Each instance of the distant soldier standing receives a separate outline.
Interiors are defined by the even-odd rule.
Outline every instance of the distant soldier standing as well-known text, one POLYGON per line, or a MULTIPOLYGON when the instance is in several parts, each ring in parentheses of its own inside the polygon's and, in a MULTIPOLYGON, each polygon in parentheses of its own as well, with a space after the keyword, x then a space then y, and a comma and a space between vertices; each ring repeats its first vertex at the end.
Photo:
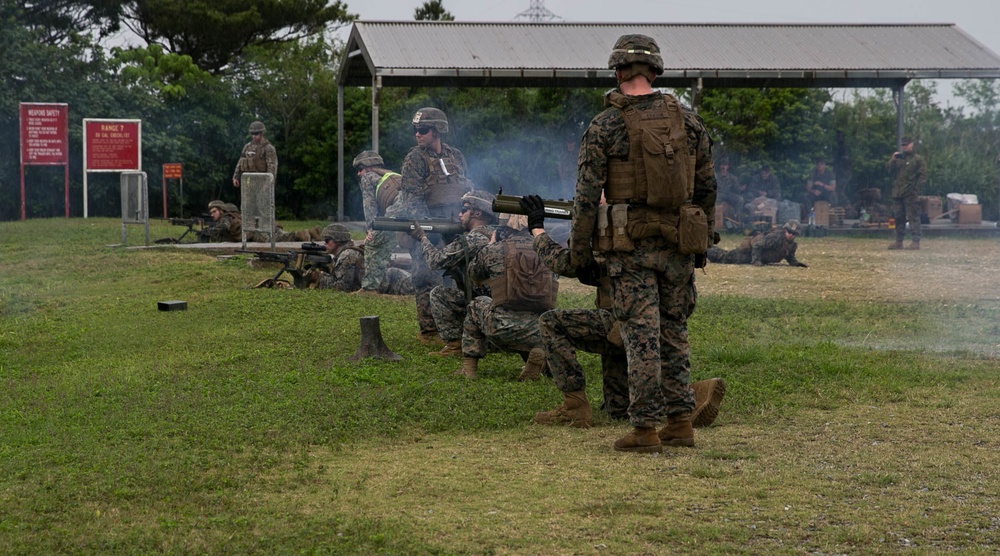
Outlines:
POLYGON ((234 171, 233 178, 234 187, 239 188, 241 184, 241 177, 244 172, 270 173, 275 181, 278 162, 275 147, 264 137, 265 127, 261 121, 253 121, 248 128, 251 135, 251 141, 244 146, 234 171))
POLYGON ((397 201, 401 180, 401 175, 386 169, 382 158, 377 152, 369 150, 361 153, 354 159, 353 166, 359 177, 367 232, 364 247, 366 272, 360 288, 367 291, 375 291, 381 283, 390 262, 392 251, 396 243, 394 234, 388 231, 374 230, 373 225, 375 218, 386 214, 387 210, 397 201))
POLYGON ((885 167, 893 179, 892 196, 894 200, 895 240, 888 248, 893 250, 902 249, 907 222, 911 233, 911 242, 905 249, 920 250, 921 229, 919 197, 927 178, 926 164, 923 158, 913 152, 914 144, 910 138, 903 138, 901 142, 901 151, 895 151, 885 167))
POLYGON ((686 321, 695 305, 694 268, 705 266, 705 253, 713 235, 717 187, 708 132, 700 118, 670 95, 653 91, 650 83, 664 71, 659 46, 648 36, 635 34, 619 37, 609 59, 620 87, 605 94, 606 109, 593 119, 582 140, 571 234, 571 263, 579 277, 598 275, 594 249, 604 253, 611 282, 613 313, 620 326, 628 362, 630 405, 627 413, 634 429, 614 443, 615 450, 633 452, 659 452, 663 445, 694 446, 691 416, 696 404, 690 386, 689 348, 686 321), (666 415, 667 425, 658 432, 656 427, 666 415), (608 205, 600 205, 603 192, 608 205))

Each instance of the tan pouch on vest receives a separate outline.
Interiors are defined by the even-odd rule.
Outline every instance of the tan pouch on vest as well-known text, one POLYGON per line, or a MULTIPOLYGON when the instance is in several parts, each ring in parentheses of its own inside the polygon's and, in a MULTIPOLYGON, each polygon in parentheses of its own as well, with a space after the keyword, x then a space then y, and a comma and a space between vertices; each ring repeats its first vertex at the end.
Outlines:
POLYGON ((702 254, 707 253, 708 241, 708 227, 707 216, 702 208, 696 205, 686 205, 681 207, 677 226, 678 236, 678 252, 683 255, 702 254))

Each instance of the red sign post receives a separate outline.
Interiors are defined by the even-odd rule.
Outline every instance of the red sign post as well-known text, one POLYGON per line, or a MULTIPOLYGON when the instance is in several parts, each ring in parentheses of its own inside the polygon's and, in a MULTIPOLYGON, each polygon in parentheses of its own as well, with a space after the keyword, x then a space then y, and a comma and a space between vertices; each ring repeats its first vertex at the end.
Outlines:
POLYGON ((163 207, 163 219, 168 218, 167 205, 167 179, 180 179, 181 218, 183 218, 183 176, 181 163, 164 163, 162 166, 162 185, 163 207))
POLYGON ((87 172, 141 171, 141 120, 105 119, 83 119, 84 133, 83 139, 84 157, 84 217, 88 217, 87 172))
POLYGON ((24 169, 25 165, 64 165, 65 216, 69 218, 68 127, 68 105, 64 103, 20 103, 20 142, 21 146, 20 183, 21 202, 20 211, 22 221, 26 220, 26 211, 24 169))

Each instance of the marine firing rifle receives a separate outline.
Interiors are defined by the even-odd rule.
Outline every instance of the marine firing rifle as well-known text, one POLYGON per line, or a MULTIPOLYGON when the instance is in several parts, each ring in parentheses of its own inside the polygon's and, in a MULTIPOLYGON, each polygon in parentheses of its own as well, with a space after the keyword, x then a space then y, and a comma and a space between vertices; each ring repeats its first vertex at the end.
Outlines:
POLYGON ((185 226, 188 228, 177 238, 164 238, 156 240, 154 243, 161 244, 178 244, 189 233, 194 231, 197 236, 208 227, 206 223, 213 221, 211 215, 203 214, 199 217, 191 218, 169 218, 169 224, 179 226, 185 226), (199 230, 195 230, 195 226, 198 226, 199 230))
MULTIPOLYGON (((543 199, 546 218, 551 218, 567 220, 572 220, 573 216, 573 201, 543 199)), ((525 211, 520 206, 520 196, 504 195, 501 193, 496 195, 492 205, 493 213, 505 213, 525 215, 525 211)))
POLYGON ((236 252, 253 254, 257 260, 270 263, 282 263, 282 268, 271 278, 260 282, 256 287, 272 287, 281 282, 288 283, 278 278, 286 272, 293 277, 292 285, 297 289, 307 289, 309 284, 308 276, 312 271, 321 267, 328 267, 334 262, 333 257, 325 252, 325 246, 314 242, 301 244, 301 249, 295 251, 283 252, 240 250, 236 252))

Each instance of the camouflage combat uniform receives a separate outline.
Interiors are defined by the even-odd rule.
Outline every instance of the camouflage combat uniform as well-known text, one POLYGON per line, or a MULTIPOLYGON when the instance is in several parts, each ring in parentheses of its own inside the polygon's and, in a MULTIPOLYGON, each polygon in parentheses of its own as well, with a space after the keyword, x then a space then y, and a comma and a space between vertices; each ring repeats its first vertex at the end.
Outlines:
POLYGON ((894 202, 895 238, 897 242, 902 242, 905 235, 907 221, 911 234, 911 240, 915 243, 919 243, 922 235, 920 215, 921 211, 919 199, 927 178, 926 162, 921 156, 912 152, 908 153, 902 152, 902 158, 891 158, 885 167, 893 179, 892 195, 894 202))
POLYGON ((241 177, 244 172, 270 173, 275 181, 277 171, 278 161, 275 148, 266 138, 263 138, 259 144, 252 141, 248 143, 244 146, 234 171, 233 179, 241 183, 241 177))
POLYGON ((718 193, 718 201, 728 203, 736 213, 742 212, 745 203, 744 196, 744 191, 742 191, 738 177, 731 173, 723 175, 717 173, 718 193))
POLYGON ((749 192, 748 198, 757 198, 761 191, 765 192, 767 197, 772 199, 781 200, 781 188, 780 181, 774 173, 770 173, 767 177, 762 176, 759 172, 751 178, 747 188, 749 192))
POLYGON ((391 255, 396 243, 395 234, 382 230, 372 230, 375 217, 385 215, 398 199, 398 194, 392 197, 387 207, 381 207, 379 201, 380 197, 379 192, 382 188, 398 187, 399 174, 382 169, 366 171, 360 181, 366 226, 371 238, 364 243, 366 272, 362 284, 362 289, 369 290, 378 290, 390 265, 391 255))
POLYGON ((737 248, 728 251, 714 246, 708 249, 708 260, 714 263, 727 264, 771 264, 786 260, 790 266, 798 266, 803 265, 796 258, 797 243, 794 239, 788 240, 784 228, 776 228, 766 233, 745 239, 737 248))
POLYGON ((364 259, 362 251, 356 246, 353 241, 349 241, 339 247, 337 251, 329 254, 334 258, 333 268, 328 272, 323 272, 317 284, 317 289, 335 289, 346 292, 352 292, 360 289, 364 268, 364 259))
MULTIPOLYGON (((694 408, 694 396, 690 387, 689 347, 686 322, 695 307, 694 255, 680 255, 675 244, 659 234, 633 240, 634 251, 608 251, 605 256, 611 282, 613 313, 620 325, 628 361, 630 398, 629 421, 637 428, 655 427, 667 416, 690 414, 694 408)), ((581 146, 571 237, 571 260, 575 269, 593 265, 593 238, 597 223, 597 211, 602 192, 609 182, 609 161, 629 159, 630 143, 623 110, 634 110, 639 116, 663 109, 665 96, 658 92, 637 96, 626 96, 617 89, 605 94, 607 109, 594 118, 584 136, 581 146)), ((694 187, 691 202, 704 210, 710 232, 714 226, 714 211, 717 189, 709 136, 700 118, 687 108, 681 108, 688 144, 688 156, 693 157, 694 187)), ((630 203, 629 216, 645 209, 643 203, 630 203)))
POLYGON ((242 242, 242 222, 239 213, 223 212, 219 220, 214 222, 211 226, 203 232, 199 232, 199 238, 204 241, 215 242, 242 242))
MULTIPOLYGON (((511 310, 505 307, 494 307, 492 298, 487 296, 477 296, 469 303, 467 319, 465 318, 462 337, 462 356, 479 359, 485 356, 491 347, 503 351, 526 353, 532 349, 542 347, 538 320, 540 311, 511 310)), ((506 271, 504 242, 492 242, 481 249, 470 262, 468 270, 468 279, 474 283, 483 283, 492 278, 503 275, 506 271)), ((504 241, 517 241, 530 242, 530 236, 522 234, 510 238, 504 241)))
MULTIPOLYGON (((539 329, 546 355, 546 361, 556 387, 564 393, 585 390, 585 373, 576 356, 576 351, 580 350, 601 355, 603 383, 603 402, 601 407, 611 418, 626 419, 629 401, 627 362, 624 348, 608 339, 616 322, 610 308, 609 292, 598 293, 596 301, 597 307, 593 309, 554 309, 544 312, 539 318, 539 329)), ((535 237, 533 247, 548 268, 561 275, 572 275, 568 250, 554 241, 546 232, 535 237)))
MULTIPOLYGON (((462 235, 444 247, 439 249, 426 237, 418 244, 422 251, 422 255, 431 269, 460 273, 465 276, 469 265, 477 255, 488 243, 496 227, 491 225, 478 227, 462 235)), ((462 338, 463 324, 467 314, 467 296, 465 290, 441 284, 430 290, 430 303, 435 325, 440 336, 446 342, 458 341, 462 338)), ((490 295, 488 289, 481 287, 472 289, 472 296, 490 295)))

